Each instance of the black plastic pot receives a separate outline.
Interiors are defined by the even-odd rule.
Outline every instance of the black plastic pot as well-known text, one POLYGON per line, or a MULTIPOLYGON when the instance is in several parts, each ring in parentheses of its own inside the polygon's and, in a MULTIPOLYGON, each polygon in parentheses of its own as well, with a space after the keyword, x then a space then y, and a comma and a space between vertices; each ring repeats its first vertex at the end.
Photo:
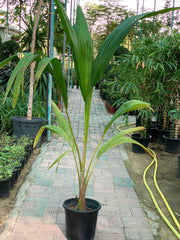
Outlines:
POLYGON ((65 209, 66 232, 66 235, 67 239, 72 240, 93 240, 95 235, 96 223, 97 223, 98 211, 100 210, 101 206, 99 202, 95 200, 86 198, 86 206, 92 210, 86 211, 77 211, 72 209, 72 207, 77 205, 77 200, 76 198, 72 198, 67 200, 62 204, 65 209))
POLYGON ((11 177, 9 178, 4 180, 0 180, 0 198, 4 198, 9 197, 10 191, 11 181, 11 177))
POLYGON ((11 182, 10 186, 12 190, 12 188, 13 188, 15 183, 16 173, 17 170, 14 169, 12 173, 11 182))
POLYGON ((169 134, 169 131, 165 130, 162 130, 162 126, 161 129, 159 126, 158 128, 158 134, 157 139, 158 143, 163 144, 164 144, 164 140, 163 135, 168 134, 169 134))
POLYGON ((21 165, 21 169, 23 169, 25 165, 26 161, 25 156, 21 158, 23 159, 20 160, 21 165))
POLYGON ((147 133, 153 138, 150 140, 154 142, 157 141, 158 131, 157 127, 155 125, 151 125, 149 129, 147 129, 147 133))
POLYGON ((15 167, 14 171, 15 173, 14 179, 14 183, 16 183, 21 172, 21 166, 17 166, 19 167, 15 167))
MULTIPOLYGON (((142 138, 140 134, 135 134, 135 133, 131 135, 131 138, 137 141, 147 148, 150 142, 152 137, 150 136, 152 135, 147 134, 147 137, 143 138, 142 138)), ((146 152, 143 148, 136 144, 132 144, 132 152, 137 153, 144 153, 146 152)))
POLYGON ((171 138, 169 134, 164 134, 163 137, 164 138, 165 152, 177 154, 178 153, 180 153, 180 137, 179 135, 177 139, 173 138, 171 138))
MULTIPOLYGON (((13 134, 17 137, 19 138, 24 135, 29 137, 35 139, 36 135, 39 130, 45 123, 45 119, 41 118, 32 118, 32 120, 28 120, 27 118, 23 117, 12 117, 13 125, 13 134)), ((37 147, 40 147, 41 143, 41 139, 40 139, 37 145, 37 147)))

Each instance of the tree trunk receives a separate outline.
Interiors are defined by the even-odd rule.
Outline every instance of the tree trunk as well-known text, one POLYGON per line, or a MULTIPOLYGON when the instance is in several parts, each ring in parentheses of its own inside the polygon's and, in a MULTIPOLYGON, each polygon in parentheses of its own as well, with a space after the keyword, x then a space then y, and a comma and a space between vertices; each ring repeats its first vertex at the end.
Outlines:
POLYGON ((166 130, 167 128, 167 116, 168 118, 167 114, 168 116, 167 111, 165 111, 163 121, 163 130, 166 130))
MULTIPOLYGON (((177 140, 178 136, 179 123, 179 119, 176 119, 175 122, 175 131, 174 136, 177 140)), ((180 86, 177 86, 176 91, 176 108, 178 111, 179 107, 179 92, 178 94, 179 88, 178 87, 180 86)))
MULTIPOLYGON (((34 79, 34 74, 35 62, 31 64, 30 69, 30 78, 29 95, 28 106, 27 119, 31 120, 32 118, 32 112, 33 96, 34 79)), ((38 10, 35 21, 33 29, 32 39, 31 46, 31 53, 34 54, 36 38, 37 27, 38 25, 41 11, 43 0, 40 0, 39 3, 38 10)))

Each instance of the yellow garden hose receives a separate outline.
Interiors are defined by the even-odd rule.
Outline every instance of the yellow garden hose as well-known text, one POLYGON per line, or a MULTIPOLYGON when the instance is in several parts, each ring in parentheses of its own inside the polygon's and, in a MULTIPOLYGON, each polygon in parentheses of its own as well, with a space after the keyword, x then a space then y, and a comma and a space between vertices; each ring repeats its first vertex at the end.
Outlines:
POLYGON ((180 240, 180 234, 172 225, 163 213, 158 204, 148 184, 147 183, 146 179, 146 175, 151 166, 155 163, 154 178, 154 180, 155 186, 160 195, 166 206, 170 214, 178 229, 180 232, 180 225, 172 211, 168 203, 160 189, 157 183, 156 177, 157 169, 157 161, 156 154, 152 151, 153 150, 147 149, 151 151, 154 157, 153 161, 151 162, 145 170, 143 176, 143 180, 146 187, 159 213, 165 222, 175 235, 175 236, 180 240))
MULTIPOLYGON (((157 180, 156 178, 158 165, 157 160, 156 154, 152 150, 148 148, 149 149, 145 149, 153 159, 153 160, 148 166, 145 170, 143 174, 143 181, 151 197, 154 204, 160 215, 165 222, 178 239, 180 240, 180 225, 174 214, 167 201, 160 189, 158 185, 157 180), (163 201, 166 206, 166 207, 172 218, 178 229, 178 231, 175 229, 163 213, 159 206, 151 189, 147 183, 146 179, 146 175, 148 171, 153 165, 154 164, 155 164, 154 175, 154 182, 155 186, 163 201)), ((117 129, 120 131, 121 131, 120 128, 121 127, 123 126, 119 126, 117 129)), ((135 123, 132 123, 128 125, 131 125, 135 123)))

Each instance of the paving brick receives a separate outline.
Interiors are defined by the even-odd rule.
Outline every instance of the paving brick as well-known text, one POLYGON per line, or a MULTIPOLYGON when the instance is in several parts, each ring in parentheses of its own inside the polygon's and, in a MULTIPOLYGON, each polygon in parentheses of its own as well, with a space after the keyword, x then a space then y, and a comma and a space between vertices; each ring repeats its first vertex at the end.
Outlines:
POLYGON ((55 225, 51 224, 43 224, 41 227, 40 235, 39 236, 39 240, 65 240, 67 239, 64 235, 62 231, 58 228, 58 226, 54 224, 55 225))
POLYGON ((41 223, 35 222, 18 222, 20 223, 16 223, 13 230, 9 240, 15 240, 19 239, 24 240, 34 240, 38 239, 39 234, 41 229, 41 223))
POLYGON ((53 180, 51 179, 49 179, 45 177, 45 173, 43 172, 39 172, 36 177, 34 181, 35 186, 36 185, 43 186, 51 187, 53 182, 53 180))
POLYGON ((125 236, 123 235, 125 234, 120 234, 122 233, 118 234, 114 233, 116 234, 108 233, 97 233, 97 235, 96 240, 126 240, 125 236))
POLYGON ((114 184, 116 187, 120 187, 133 188, 134 184, 131 178, 119 177, 115 177, 113 178, 114 184))

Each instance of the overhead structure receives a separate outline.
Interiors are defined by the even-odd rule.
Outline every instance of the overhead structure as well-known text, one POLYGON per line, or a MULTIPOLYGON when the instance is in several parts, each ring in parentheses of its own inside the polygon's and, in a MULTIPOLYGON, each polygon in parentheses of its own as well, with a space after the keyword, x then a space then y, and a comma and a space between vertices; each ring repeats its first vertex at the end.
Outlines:
MULTIPOLYGON (((72 88, 73 80, 73 61, 70 47, 66 45, 66 36, 64 33, 63 48, 63 53, 62 62, 63 74, 68 76, 67 77, 67 90, 69 87, 71 81, 71 86, 72 88)), ((48 56, 53 57, 54 41, 54 14, 55 10, 54 7, 54 0, 49 0, 49 20, 48 49, 48 56)), ((66 12, 69 17, 72 24, 74 25, 76 16, 76 10, 78 3, 79 5, 79 0, 68 0, 70 1, 65 0, 65 8, 66 12)), ((49 73, 48 79, 47 98, 47 123, 51 125, 51 109, 52 89, 52 77, 49 73)), ((47 141, 50 141, 50 132, 51 131, 47 130, 47 141)), ((63 108, 62 102, 61 100, 61 104, 63 108)))
MULTIPOLYGON (((142 5, 140 5, 140 1, 139 0, 135 0, 137 1, 137 16, 140 12, 139 10, 141 6, 142 12, 140 13, 143 13, 144 12, 145 0, 143 0, 142 5)), ((174 21, 174 11, 172 11, 172 16, 171 25, 171 29, 173 29, 174 21)), ((154 0, 154 9, 152 10, 156 11, 156 6, 157 4, 155 3, 158 3, 158 0, 154 0)), ((171 0, 172 2, 172 6, 174 9, 175 5, 175 0, 171 0)), ((155 15, 153 18, 153 27, 155 23, 155 15)), ((140 31, 140 39, 142 35, 142 28, 140 31)), ((136 34, 135 34, 137 37, 137 23, 136 26, 136 34)), ((149 2, 149 0, 146 0, 147 1, 149 2)))
MULTIPOLYGON (((67 46, 66 41, 66 36, 64 32, 64 36, 63 53, 63 60, 62 64, 63 68, 63 72, 66 76, 67 74, 67 89, 68 91, 69 87, 73 88, 73 74, 74 70, 73 65, 73 60, 71 52, 71 50, 70 46, 67 46)), ((76 15, 76 11, 77 5, 81 4, 79 0, 68 0, 70 1, 65 0, 65 9, 68 16, 73 26, 75 23, 76 15)))
MULTIPOLYGON (((48 38, 48 55, 49 57, 53 57, 54 41, 54 0, 49 0, 49 15, 48 38)), ((52 90, 52 75, 50 74, 48 74, 48 80, 47 97, 47 124, 50 125, 51 123, 51 108, 52 90)), ((50 132, 51 131, 47 130, 47 141, 50 141, 50 132)))

